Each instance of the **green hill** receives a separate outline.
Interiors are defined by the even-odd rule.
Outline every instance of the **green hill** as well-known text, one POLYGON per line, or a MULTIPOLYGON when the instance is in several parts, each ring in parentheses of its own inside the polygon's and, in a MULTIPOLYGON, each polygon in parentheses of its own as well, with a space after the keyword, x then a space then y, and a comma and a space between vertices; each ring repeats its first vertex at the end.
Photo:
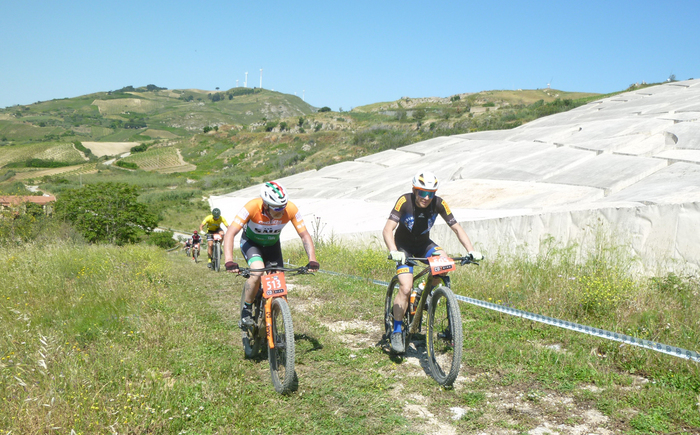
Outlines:
POLYGON ((62 99, 0 109, 0 144, 57 141, 139 141, 162 138, 169 139, 189 137, 195 132, 201 132, 204 127, 236 124, 245 125, 268 120, 307 115, 314 112, 315 108, 295 96, 263 89, 235 88, 224 91, 206 91, 193 89, 179 90, 169 90, 150 85, 138 88, 128 87, 115 91, 96 93, 73 98, 62 99))

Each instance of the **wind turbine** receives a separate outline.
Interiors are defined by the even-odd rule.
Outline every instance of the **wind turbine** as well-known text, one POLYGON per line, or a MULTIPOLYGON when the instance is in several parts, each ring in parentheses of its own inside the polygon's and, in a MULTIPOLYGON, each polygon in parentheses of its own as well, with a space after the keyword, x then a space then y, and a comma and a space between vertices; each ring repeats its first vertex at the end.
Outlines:
POLYGON ((263 70, 261 67, 260 72, 260 87, 262 90, 262 82, 263 70))
POLYGON ((553 78, 553 76, 547 84, 547 89, 550 89, 550 85, 553 78))
POLYGON ((245 76, 244 87, 248 88, 247 87, 247 82, 248 72, 245 72, 245 76))

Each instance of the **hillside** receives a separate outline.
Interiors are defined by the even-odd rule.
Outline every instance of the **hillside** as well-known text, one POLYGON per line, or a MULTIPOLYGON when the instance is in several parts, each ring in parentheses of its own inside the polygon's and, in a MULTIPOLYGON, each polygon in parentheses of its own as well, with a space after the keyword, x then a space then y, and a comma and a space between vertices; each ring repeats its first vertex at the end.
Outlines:
POLYGON ((141 141, 155 139, 172 139, 188 137, 204 128, 230 124, 246 125, 267 120, 306 115, 315 112, 314 108, 297 97, 263 89, 233 88, 226 91, 206 91, 193 89, 169 90, 150 85, 146 87, 134 88, 130 86, 116 91, 102 92, 77 97, 6 108, 0 110, 0 138, 3 143, 19 144, 24 143, 62 141, 141 141))

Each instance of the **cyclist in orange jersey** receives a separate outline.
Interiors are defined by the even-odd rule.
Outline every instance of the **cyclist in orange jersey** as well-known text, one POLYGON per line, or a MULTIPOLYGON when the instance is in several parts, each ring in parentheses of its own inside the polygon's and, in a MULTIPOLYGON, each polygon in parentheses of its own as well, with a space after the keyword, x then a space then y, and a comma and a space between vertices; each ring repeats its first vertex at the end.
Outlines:
MULTIPOLYGON (((288 200, 286 191, 278 182, 270 181, 262 185, 260 197, 249 201, 235 216, 224 237, 224 246, 225 266, 227 271, 235 273, 239 271, 239 265, 233 261, 233 244, 236 234, 243 230, 240 242, 241 251, 251 269, 261 269, 272 262, 280 266, 284 265, 281 249, 280 234, 285 225, 291 221, 299 236, 309 259, 307 266, 311 271, 316 271, 320 268, 316 258, 313 241, 295 204, 288 200)), ((244 286, 245 294, 245 302, 242 310, 240 327, 245 328, 253 325, 252 312, 252 304, 260 284, 261 272, 253 272, 247 280, 244 286)))

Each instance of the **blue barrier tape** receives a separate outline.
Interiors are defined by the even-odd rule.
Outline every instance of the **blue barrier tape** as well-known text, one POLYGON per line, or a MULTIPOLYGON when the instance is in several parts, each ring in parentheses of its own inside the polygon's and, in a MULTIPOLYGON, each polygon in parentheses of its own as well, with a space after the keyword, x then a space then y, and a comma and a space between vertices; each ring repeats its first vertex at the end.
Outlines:
MULTIPOLYGON (((455 294, 456 299, 473 305, 511 315, 573 331, 647 349, 673 356, 697 362, 700 362, 700 353, 693 351, 649 340, 645 340, 622 334, 554 318, 484 301, 455 294)), ((319 270, 319 272, 331 275, 345 277, 365 281, 382 286, 386 287, 390 284, 385 281, 371 279, 324 270, 319 270)))

